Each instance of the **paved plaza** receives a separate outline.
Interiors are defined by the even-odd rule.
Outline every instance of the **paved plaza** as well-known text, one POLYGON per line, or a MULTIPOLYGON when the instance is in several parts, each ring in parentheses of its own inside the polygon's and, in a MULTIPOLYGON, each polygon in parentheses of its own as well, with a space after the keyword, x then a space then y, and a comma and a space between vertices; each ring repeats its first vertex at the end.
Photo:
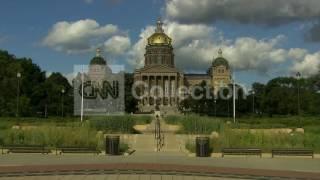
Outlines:
POLYGON ((21 172, 20 175, 24 176, 24 172, 36 172, 41 173, 34 176, 29 173, 27 177, 20 177, 16 174, 12 177, 5 176, 0 179, 42 179, 46 176, 46 179, 104 179, 128 179, 132 180, 137 179, 194 179, 222 179, 262 177, 266 176, 285 177, 309 177, 315 179, 320 176, 320 162, 319 158, 293 157, 279 157, 275 158, 263 157, 264 158, 243 156, 237 157, 227 157, 223 158, 219 157, 201 158, 191 157, 186 154, 176 153, 137 152, 130 156, 112 156, 83 154, 51 155, 27 154, 6 154, 0 156, 0 171, 2 174, 6 172, 21 172), (45 175, 46 170, 51 172, 45 175), (127 169, 133 170, 127 173, 127 169), (147 170, 142 173, 141 170, 147 170), (202 171, 207 173, 201 174, 202 171), (208 175, 212 177, 205 177, 208 175), (194 172, 193 174, 188 172, 194 172))
POLYGON ((42 179, 51 180, 231 180, 235 178, 210 177, 192 176, 167 175, 66 175, 64 176, 40 176, 20 177, 10 177, 0 178, 0 179, 13 180, 44 180, 42 179))

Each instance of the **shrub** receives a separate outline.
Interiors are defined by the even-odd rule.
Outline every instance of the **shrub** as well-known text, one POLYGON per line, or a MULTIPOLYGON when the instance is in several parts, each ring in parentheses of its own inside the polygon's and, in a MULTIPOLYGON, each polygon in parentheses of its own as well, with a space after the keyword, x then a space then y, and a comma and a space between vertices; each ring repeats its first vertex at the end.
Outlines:
POLYGON ((90 122, 90 126, 95 129, 100 131, 104 131, 106 133, 134 133, 134 131, 133 126, 139 124, 145 124, 150 123, 152 117, 148 116, 136 116, 126 115, 124 116, 112 116, 98 117, 94 117, 89 120, 90 122))
POLYGON ((6 136, 4 136, 3 143, 9 145, 42 145, 50 147, 65 146, 92 146, 97 147, 100 140, 101 142, 101 137, 97 136, 97 131, 92 129, 87 126, 79 127, 56 127, 40 126, 36 128, 23 130, 19 129, 13 129, 8 131, 6 136))
POLYGON ((195 134, 211 134, 213 130, 214 131, 220 132, 223 128, 223 121, 219 119, 211 118, 207 116, 202 116, 194 115, 190 114, 192 115, 180 116, 169 116, 165 118, 165 120, 168 124, 172 124, 181 125, 182 129, 181 129, 180 133, 185 133, 190 134, 188 133, 195 134))
MULTIPOLYGON (((191 140, 188 140, 185 145, 185 147, 188 151, 192 153, 196 153, 196 146, 195 139, 191 140)), ((209 153, 212 153, 213 152, 213 148, 212 139, 210 140, 209 153)))
POLYGON ((269 133, 257 132, 253 133, 248 130, 234 130, 229 128, 225 128, 224 132, 220 134, 219 138, 212 139, 213 148, 215 152, 219 152, 223 148, 260 148, 265 151, 270 151, 274 148, 310 148, 316 151, 320 151, 320 137, 314 134, 305 133, 307 134, 295 133, 288 134, 284 133, 269 133))
POLYGON ((190 140, 186 142, 185 147, 189 152, 194 153, 196 152, 196 146, 194 141, 190 141, 190 140))
POLYGON ((122 142, 120 142, 119 149, 120 153, 124 153, 125 152, 129 149, 129 145, 122 142))

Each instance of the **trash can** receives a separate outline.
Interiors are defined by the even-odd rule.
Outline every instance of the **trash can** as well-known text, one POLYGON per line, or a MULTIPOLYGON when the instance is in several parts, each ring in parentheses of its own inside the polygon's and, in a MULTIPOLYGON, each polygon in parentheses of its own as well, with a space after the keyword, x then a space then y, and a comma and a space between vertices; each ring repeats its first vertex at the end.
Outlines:
POLYGON ((113 155, 119 155, 119 150, 120 140, 120 136, 107 136, 106 138, 106 142, 105 146, 106 144, 105 151, 106 149, 106 154, 113 155))
POLYGON ((211 148, 209 148, 210 144, 210 140, 209 137, 196 137, 196 156, 199 157, 209 157, 210 155, 209 149, 211 148))

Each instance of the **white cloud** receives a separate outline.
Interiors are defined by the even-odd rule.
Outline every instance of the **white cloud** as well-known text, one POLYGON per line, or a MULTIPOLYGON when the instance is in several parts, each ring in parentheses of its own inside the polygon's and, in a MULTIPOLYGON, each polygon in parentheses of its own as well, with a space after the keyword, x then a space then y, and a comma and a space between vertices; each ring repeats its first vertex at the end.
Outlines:
MULTIPOLYGON (((173 39, 173 44, 175 56, 175 63, 178 68, 185 72, 196 71, 206 71, 213 59, 217 54, 219 48, 223 49, 223 55, 229 62, 231 66, 237 70, 243 70, 241 71, 252 70, 261 73, 268 73, 276 71, 281 72, 283 76, 290 71, 300 71, 307 76, 315 73, 319 67, 319 53, 311 54, 305 49, 298 48, 286 49, 281 48, 282 42, 287 40, 283 34, 270 39, 256 39, 252 37, 240 37, 233 39, 228 39, 224 37, 222 32, 212 26, 203 24, 184 24, 167 20, 166 19, 164 28, 166 33, 173 39)), ((123 56, 128 57, 127 63, 133 67, 139 67, 143 66, 145 49, 147 42, 147 38, 154 33, 155 26, 147 26, 141 30, 138 41, 131 45, 131 41, 128 35, 120 31, 116 25, 109 24, 102 26, 93 20, 88 19, 74 22, 59 22, 55 24, 43 42, 47 46, 63 52, 72 53, 85 52, 97 47, 104 47, 107 55, 112 55, 116 57, 123 56)))
POLYGON ((296 62, 291 70, 294 72, 299 72, 304 76, 309 76, 314 75, 320 72, 320 51, 313 54, 308 54, 304 57, 302 61, 296 62))
POLYGON ((104 44, 106 52, 112 55, 121 55, 125 54, 126 51, 130 48, 131 44, 130 38, 125 36, 113 36, 113 37, 107 40, 104 44))
MULTIPOLYGON (((283 63, 287 59, 288 55, 287 51, 278 47, 286 37, 281 35, 269 40, 259 40, 249 37, 240 37, 234 40, 226 39, 223 37, 222 33, 218 31, 213 27, 207 25, 187 24, 179 24, 181 23, 167 21, 164 29, 173 40, 174 51, 175 55, 175 62, 178 68, 184 71, 205 71, 210 65, 214 56, 217 56, 218 49, 222 48, 224 52, 224 57, 229 60, 230 64, 235 68, 239 70, 255 70, 265 72, 275 64, 283 63)), ((151 26, 148 26, 142 30, 139 41, 133 45, 131 52, 131 59, 128 60, 132 63, 137 62, 136 66, 142 66, 143 64, 146 42, 147 37, 153 33, 155 27, 151 26)))
POLYGON ((181 24, 174 22, 168 22, 167 20, 168 25, 169 26, 165 27, 166 31, 170 36, 174 38, 173 43, 175 47, 179 47, 189 43, 193 40, 196 39, 212 39, 214 34, 214 28, 210 26, 197 24, 181 24))
POLYGON ((128 53, 128 60, 127 60, 129 65, 136 68, 143 66, 144 60, 145 46, 146 48, 147 42, 147 38, 152 35, 152 34, 154 31, 154 26, 147 26, 146 28, 141 30, 141 32, 139 36, 140 39, 132 46, 130 51, 128 53))
MULTIPOLYGON (((281 47, 282 43, 288 39, 283 34, 270 39, 257 39, 250 37, 239 37, 235 39, 226 39, 218 30, 213 27, 208 25, 190 24, 181 24, 176 22, 166 21, 164 29, 173 40, 173 44, 175 56, 175 63, 178 68, 185 72, 195 71, 204 72, 210 65, 215 55, 216 57, 219 48, 223 48, 223 55, 229 62, 232 68, 242 71, 252 70, 261 73, 273 76, 272 73, 277 73, 277 75, 288 75, 292 71, 300 71, 306 76, 312 75, 319 71, 320 61, 319 54, 316 53, 312 55, 306 49, 298 48, 285 49, 281 47)), ((136 67, 143 67, 144 59, 145 47, 147 43, 146 39, 154 32, 155 26, 147 26, 146 28, 142 29, 139 40, 134 44, 129 52, 129 56, 128 63, 136 67)))
POLYGON ((292 58, 294 59, 292 60, 298 60, 303 58, 307 55, 308 51, 305 49, 297 48, 293 48, 289 50, 289 57, 292 58))
POLYGON ((261 1, 257 0, 185 0, 166 0, 165 11, 168 18, 172 20, 176 20, 180 22, 205 23, 209 23, 216 20, 224 20, 234 22, 246 23, 265 24, 269 25, 286 23, 299 20, 309 20, 315 18, 320 17, 320 0, 265 0, 261 1))
POLYGON ((68 22, 64 21, 56 23, 52 28, 47 36, 43 39, 43 44, 49 47, 53 48, 58 51, 61 51, 69 53, 74 53, 85 52, 97 47, 95 46, 113 35, 114 35, 120 32, 117 26, 109 24, 102 26, 98 24, 95 20, 85 19, 86 20, 81 20, 74 22, 68 22))

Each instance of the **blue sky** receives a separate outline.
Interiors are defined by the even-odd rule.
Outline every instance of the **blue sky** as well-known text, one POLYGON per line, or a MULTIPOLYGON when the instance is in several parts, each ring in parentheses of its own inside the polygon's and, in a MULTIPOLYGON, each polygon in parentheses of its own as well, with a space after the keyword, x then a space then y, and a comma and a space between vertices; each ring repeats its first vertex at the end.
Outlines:
MULTIPOLYGON (((225 56, 230 62, 236 71, 238 81, 248 85, 255 81, 265 82, 274 76, 287 76, 292 75, 294 71, 301 71, 306 77, 316 72, 320 56, 319 41, 306 41, 305 36, 308 32, 320 18, 320 3, 313 0, 306 0, 304 6, 311 8, 310 12, 298 11, 291 11, 290 7, 300 2, 296 0, 279 0, 279 6, 284 8, 274 8, 270 0, 264 1, 265 11, 271 11, 269 15, 264 16, 253 9, 260 8, 260 4, 251 4, 252 12, 237 6, 237 10, 233 10, 233 0, 227 0, 225 5, 218 4, 219 0, 201 0, 197 1, 185 0, 141 0, 137 1, 127 0, 70 0, 66 1, 58 0, 53 1, 33 0, 24 1, 18 0, 2 0, 0 8, 1 23, 0 28, 0 47, 19 57, 29 57, 44 70, 50 72, 58 71, 67 74, 71 73, 75 64, 87 64, 95 53, 94 49, 101 46, 105 47, 104 56, 114 64, 125 64, 128 71, 140 66, 143 59, 144 41, 153 31, 154 25, 158 17, 162 17, 165 24, 165 30, 173 39, 175 48, 177 67, 185 72, 205 72, 211 62, 213 57, 217 55, 217 49, 222 48, 225 56), (81 29, 81 34, 69 39, 69 34, 60 33, 74 28, 77 21, 78 24, 93 25, 92 29, 81 29), (112 26, 115 30, 107 31, 104 27, 112 26), (94 35, 89 32, 93 30, 98 30, 94 35), (284 9, 288 11, 289 16, 284 13, 284 9), (61 26, 54 26, 60 23, 61 26), (57 30, 62 27, 62 31, 57 30)), ((238 0, 245 7, 248 0, 238 0)))
POLYGON ((20 57, 30 57, 45 70, 50 71, 59 71, 66 73, 72 71, 73 64, 87 63, 95 52, 82 54, 70 55, 54 51, 41 45, 41 41, 47 34, 54 23, 61 21, 76 21, 89 18, 95 20, 101 24, 117 24, 121 29, 125 29, 129 31, 130 37, 137 40, 142 27, 158 18, 159 12, 160 3, 155 3, 149 0, 142 0, 137 3, 134 1, 117 2, 107 1, 99 1, 89 4, 82 0, 58 0, 52 1, 32 0, 28 1, 14 0, 6 0, 1 2, 0 12, 0 16, 6 18, 1 18, 0 34, 5 40, 0 45, 1 49, 5 49, 14 54, 20 57), (141 11, 137 11, 140 7, 141 11))

